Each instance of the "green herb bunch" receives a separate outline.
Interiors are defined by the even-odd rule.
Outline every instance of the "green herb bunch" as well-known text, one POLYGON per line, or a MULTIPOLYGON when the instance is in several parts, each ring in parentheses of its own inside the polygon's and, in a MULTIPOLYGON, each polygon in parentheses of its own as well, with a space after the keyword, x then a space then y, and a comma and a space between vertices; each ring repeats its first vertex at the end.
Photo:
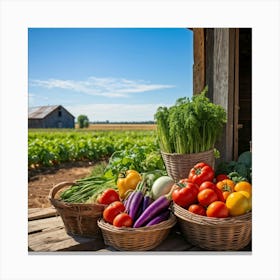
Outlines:
POLYGON ((215 144, 222 132, 224 125, 227 121, 226 116, 226 112, 222 106, 212 103, 206 95, 208 88, 206 87, 199 95, 194 95, 191 99, 184 97, 177 100, 174 106, 168 107, 159 107, 155 115, 155 119, 157 124, 157 136, 160 147, 163 152, 184 154, 197 153, 213 149, 215 144))

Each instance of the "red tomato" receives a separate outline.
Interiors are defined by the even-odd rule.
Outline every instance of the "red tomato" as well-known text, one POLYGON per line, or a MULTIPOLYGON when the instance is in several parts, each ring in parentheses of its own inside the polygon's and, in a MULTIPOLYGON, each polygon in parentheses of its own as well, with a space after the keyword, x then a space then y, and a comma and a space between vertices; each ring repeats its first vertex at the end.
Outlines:
MULTIPOLYGON (((184 179, 180 179, 179 181, 180 185, 182 183, 183 184, 192 183, 189 178, 182 178, 184 179)), ((197 188, 198 188, 198 187, 196 184, 197 188)))
POLYGON ((205 189, 199 192, 197 196, 199 202, 202 206, 206 207, 212 203, 213 202, 218 200, 218 197, 215 191, 211 189, 207 188, 209 189, 205 189))
POLYGON ((220 181, 223 181, 224 179, 228 179, 230 178, 226 175, 228 174, 221 174, 217 175, 215 179, 216 179, 216 183, 220 181))
POLYGON ((112 224, 114 219, 118 214, 123 212, 125 211, 125 207, 123 203, 119 201, 116 201, 110 204, 105 208, 103 212, 103 216, 104 220, 112 224))
POLYGON ((188 178, 191 182, 196 184, 200 186, 204 181, 213 181, 215 172, 211 166, 203 162, 199 162, 201 163, 198 163, 190 170, 188 178))
POLYGON ((215 187, 214 190, 216 193, 218 197, 218 200, 224 202, 225 202, 225 199, 223 193, 219 188, 215 187))
POLYGON ((189 188, 191 188, 194 193, 194 194, 196 197, 199 191, 199 188, 197 184, 191 182, 187 182, 186 184, 185 182, 185 186, 189 188))
POLYGON ((216 186, 213 182, 209 181, 206 181, 202 183, 199 187, 199 191, 203 190, 204 189, 209 188, 214 190, 216 187, 216 186))
POLYGON ((209 217, 224 218, 228 217, 229 215, 229 211, 225 203, 221 201, 213 201, 208 207, 206 211, 206 215, 209 217))
POLYGON ((193 204, 189 206, 188 211, 192 212, 192 213, 204 216, 206 216, 206 212, 205 208, 201 205, 197 204, 193 204))
POLYGON ((120 201, 120 199, 119 195, 117 191, 113 189, 106 189, 100 196, 97 201, 98 201, 98 203, 110 205, 109 204, 115 201, 120 201))
POLYGON ((131 227, 133 223, 133 221, 131 217, 126 213, 121 213, 119 214, 115 217, 113 221, 113 225, 117 227, 131 227))
POLYGON ((186 183, 185 186, 174 190, 172 193, 172 200, 177 204, 182 207, 186 207, 193 203, 194 203, 198 200, 197 199, 198 190, 196 185, 192 183, 186 183))
POLYGON ((218 200, 223 201, 221 202, 225 202, 225 197, 224 199, 223 193, 214 183, 209 181, 206 181, 202 183, 199 188, 199 191, 201 191, 208 188, 209 189, 213 189, 217 195, 218 196, 218 200))

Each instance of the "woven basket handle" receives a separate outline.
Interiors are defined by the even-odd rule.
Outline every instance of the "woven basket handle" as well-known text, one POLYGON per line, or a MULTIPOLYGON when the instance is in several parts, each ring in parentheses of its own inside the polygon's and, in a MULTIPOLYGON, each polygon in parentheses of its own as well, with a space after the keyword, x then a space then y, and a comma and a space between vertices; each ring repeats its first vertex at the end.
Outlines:
POLYGON ((64 181, 66 182, 62 182, 54 186, 53 187, 50 191, 49 194, 48 198, 50 199, 54 199, 56 194, 58 191, 66 186, 70 186, 74 184, 76 182, 72 181, 64 181))

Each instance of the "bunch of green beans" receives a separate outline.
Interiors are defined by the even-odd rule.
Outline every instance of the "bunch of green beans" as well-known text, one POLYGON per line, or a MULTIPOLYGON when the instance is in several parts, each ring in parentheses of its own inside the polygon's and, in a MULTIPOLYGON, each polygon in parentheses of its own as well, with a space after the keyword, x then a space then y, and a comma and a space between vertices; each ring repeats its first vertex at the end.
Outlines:
POLYGON ((99 194, 100 194, 105 190, 109 188, 117 189, 114 179, 100 176, 90 176, 92 177, 88 177, 77 180, 72 186, 65 190, 60 194, 60 198, 65 202, 72 203, 80 203, 95 202, 99 194))

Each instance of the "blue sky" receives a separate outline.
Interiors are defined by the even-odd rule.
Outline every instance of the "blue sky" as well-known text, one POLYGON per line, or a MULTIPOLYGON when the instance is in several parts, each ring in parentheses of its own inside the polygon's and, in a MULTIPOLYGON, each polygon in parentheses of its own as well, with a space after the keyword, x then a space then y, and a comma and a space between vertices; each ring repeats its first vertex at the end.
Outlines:
POLYGON ((76 118, 81 114, 87 115, 91 121, 146 121, 153 120, 157 108, 162 105, 167 106, 173 105, 177 98, 192 95, 193 40, 191 30, 184 28, 28 28, 28 99, 29 107, 48 105, 62 105, 72 113, 76 118))

